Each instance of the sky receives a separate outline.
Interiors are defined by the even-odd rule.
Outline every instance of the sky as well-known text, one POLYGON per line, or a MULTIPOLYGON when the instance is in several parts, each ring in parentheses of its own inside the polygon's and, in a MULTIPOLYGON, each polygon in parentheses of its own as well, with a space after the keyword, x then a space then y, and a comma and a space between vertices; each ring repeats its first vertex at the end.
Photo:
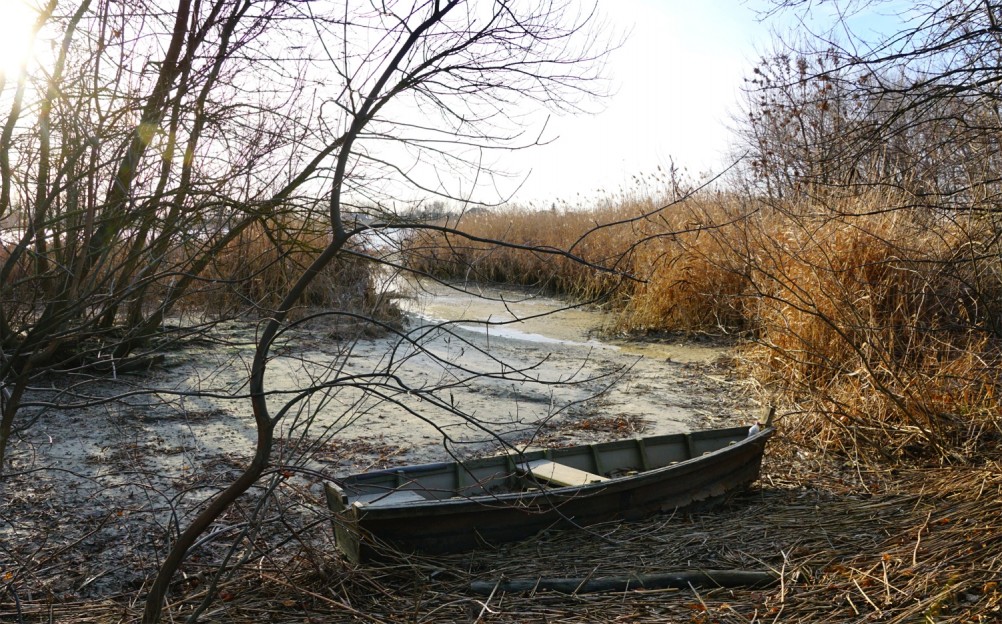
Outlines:
MULTIPOLYGON (((741 86, 758 59, 772 48, 776 34, 827 34, 836 23, 836 4, 818 1, 802 3, 799 9, 760 19, 775 4, 769 0, 596 0, 612 28, 629 34, 623 46, 611 55, 606 72, 615 89, 599 114, 551 118, 549 138, 555 139, 551 145, 516 154, 501 166, 525 180, 514 194, 513 202, 537 207, 593 205, 595 199, 630 191, 635 185, 634 176, 644 178, 672 163, 695 180, 709 178, 732 164, 734 116, 740 114, 741 86)), ((845 18, 854 35, 870 39, 900 30, 904 16, 913 17, 917 6, 910 0, 877 0, 843 4, 854 8, 845 18)), ((836 38, 843 39, 844 31, 836 27, 836 38)))
POLYGON ((628 34, 623 46, 612 53, 606 70, 615 91, 598 114, 553 117, 548 126, 551 144, 512 155, 501 166, 528 176, 513 201, 526 204, 577 203, 631 189, 633 176, 647 176, 674 163, 694 177, 723 168, 728 161, 731 116, 737 111, 742 80, 750 71, 757 52, 764 50, 770 41, 769 26, 758 21, 756 12, 742 0, 617 0, 598 3, 611 27, 628 34))
MULTIPOLYGON (((625 43, 610 56, 606 72, 614 95, 593 107, 601 113, 551 117, 544 137, 553 143, 501 157, 498 167, 514 175, 503 191, 518 203, 548 206, 556 201, 581 204, 581 199, 607 195, 630 184, 631 176, 649 174, 673 161, 694 175, 719 169, 725 161, 730 116, 736 105, 741 78, 747 73, 757 42, 767 41, 769 32, 746 2, 763 2, 758 0, 596 0, 609 32, 625 36, 625 43)), ((5 20, 0 21, 1 70, 13 74, 18 61, 10 50, 25 48, 16 38, 26 36, 24 0, 0 0, 5 20)))
MULTIPOLYGON (((493 166, 513 175, 500 190, 502 197, 518 204, 540 207, 593 205, 595 200, 636 190, 635 177, 644 178, 673 164, 696 180, 718 173, 730 164, 733 119, 739 112, 742 81, 750 72, 756 59, 770 47, 773 30, 785 29, 778 21, 761 22, 760 9, 770 6, 769 0, 596 0, 609 32, 625 37, 623 45, 611 53, 606 69, 613 95, 592 106, 596 113, 551 116, 543 136, 551 144, 497 156, 493 166)), ((25 0, 0 0, 1 12, 8 18, 0 22, 0 61, 12 66, 16 38, 24 34, 23 22, 12 18, 25 0)), ((880 5, 909 5, 895 0, 881 0, 880 5)))

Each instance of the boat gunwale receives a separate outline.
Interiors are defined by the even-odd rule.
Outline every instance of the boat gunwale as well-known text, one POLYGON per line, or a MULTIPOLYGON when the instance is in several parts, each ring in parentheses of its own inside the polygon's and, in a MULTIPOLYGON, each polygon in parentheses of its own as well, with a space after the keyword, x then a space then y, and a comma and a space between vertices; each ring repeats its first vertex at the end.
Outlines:
MULTIPOLYGON (((764 441, 774 433, 775 427, 764 427, 757 433, 701 455, 634 474, 611 477, 605 481, 580 485, 552 487, 537 491, 530 491, 490 493, 444 498, 433 498, 396 503, 391 502, 375 504, 349 500, 349 504, 365 515, 391 516, 396 512, 405 512, 411 514, 422 511, 441 510, 469 505, 484 506, 496 506, 518 502, 528 506, 536 504, 553 504, 552 499, 569 500, 599 493, 637 487, 645 482, 663 479, 666 472, 687 472, 695 466, 710 462, 726 454, 736 453, 758 440, 763 440, 762 453, 765 448, 764 441)), ((357 474, 344 478, 395 476, 402 472, 406 474, 451 469, 464 462, 455 461, 422 464, 357 474)), ((605 444, 612 448, 615 444, 641 439, 646 443, 663 438, 690 435, 683 433, 646 438, 623 439, 597 444, 598 448, 605 444)), ((727 429, 703 430, 691 433, 713 432, 724 438, 727 432, 747 431, 748 427, 736 427, 727 429)), ((510 457, 513 462, 519 463, 524 456, 541 452, 535 450, 510 457)), ((488 458, 477 458, 471 462, 497 458, 499 465, 506 459, 502 454, 488 458)), ((332 479, 341 488, 341 480, 332 479)), ((387 497, 393 492, 395 488, 386 491, 387 497)))

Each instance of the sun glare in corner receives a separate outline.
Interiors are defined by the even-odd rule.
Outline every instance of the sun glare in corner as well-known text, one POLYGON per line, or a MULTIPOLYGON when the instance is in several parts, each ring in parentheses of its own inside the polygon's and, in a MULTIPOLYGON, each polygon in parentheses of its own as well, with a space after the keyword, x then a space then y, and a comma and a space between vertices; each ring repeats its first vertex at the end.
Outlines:
POLYGON ((21 65, 28 57, 32 29, 37 18, 37 10, 31 9, 30 0, 0 0, 0 73, 8 80, 16 79, 19 73, 21 65))

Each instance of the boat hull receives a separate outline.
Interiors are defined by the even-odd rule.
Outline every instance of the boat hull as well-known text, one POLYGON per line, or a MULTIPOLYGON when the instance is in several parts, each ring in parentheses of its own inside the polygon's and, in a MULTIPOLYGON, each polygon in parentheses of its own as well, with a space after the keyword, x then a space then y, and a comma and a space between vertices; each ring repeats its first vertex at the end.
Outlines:
MULTIPOLYGON (((577 527, 615 520, 635 520, 717 499, 736 489, 743 488, 758 478, 766 442, 774 431, 770 428, 748 437, 746 427, 584 447, 580 457, 592 456, 590 467, 569 449, 482 460, 468 474, 481 476, 474 487, 479 487, 492 480, 484 477, 484 467, 496 462, 500 480, 510 485, 520 459, 549 455, 561 463, 576 463, 588 470, 603 462, 603 453, 627 455, 622 449, 635 441, 645 455, 662 455, 656 462, 665 463, 596 483, 571 487, 546 488, 522 492, 482 491, 476 494, 424 499, 426 493, 418 491, 422 476, 465 469, 461 464, 434 464, 347 478, 341 486, 327 486, 328 503, 333 511, 338 547, 352 561, 364 561, 396 552, 439 554, 465 551, 521 540, 547 529, 577 527), (403 486, 396 490, 413 493, 412 500, 396 503, 388 497, 384 505, 358 502, 365 487, 392 473, 403 486), (671 439, 674 445, 667 451, 650 451, 662 440, 671 439), (672 460, 669 452, 696 456, 672 460)), ((633 462, 650 464, 650 456, 633 462)), ((615 458, 604 461, 616 464, 615 458)))

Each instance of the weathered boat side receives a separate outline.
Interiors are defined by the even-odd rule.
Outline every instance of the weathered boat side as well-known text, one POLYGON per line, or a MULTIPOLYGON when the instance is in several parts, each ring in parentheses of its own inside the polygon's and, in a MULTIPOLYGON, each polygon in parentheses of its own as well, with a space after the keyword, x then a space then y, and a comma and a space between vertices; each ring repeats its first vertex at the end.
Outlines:
POLYGON ((394 551, 434 553, 456 552, 523 539, 548 528, 582 526, 617 519, 634 520, 716 498, 752 482, 758 477, 765 445, 773 431, 770 427, 750 437, 744 427, 622 441, 485 458, 463 463, 432 464, 354 475, 327 487, 328 504, 332 510, 338 547, 353 562, 375 557, 383 547, 394 551), (548 488, 536 482, 531 474, 517 472, 517 466, 544 459, 587 473, 612 477, 602 481, 574 486, 548 488))

